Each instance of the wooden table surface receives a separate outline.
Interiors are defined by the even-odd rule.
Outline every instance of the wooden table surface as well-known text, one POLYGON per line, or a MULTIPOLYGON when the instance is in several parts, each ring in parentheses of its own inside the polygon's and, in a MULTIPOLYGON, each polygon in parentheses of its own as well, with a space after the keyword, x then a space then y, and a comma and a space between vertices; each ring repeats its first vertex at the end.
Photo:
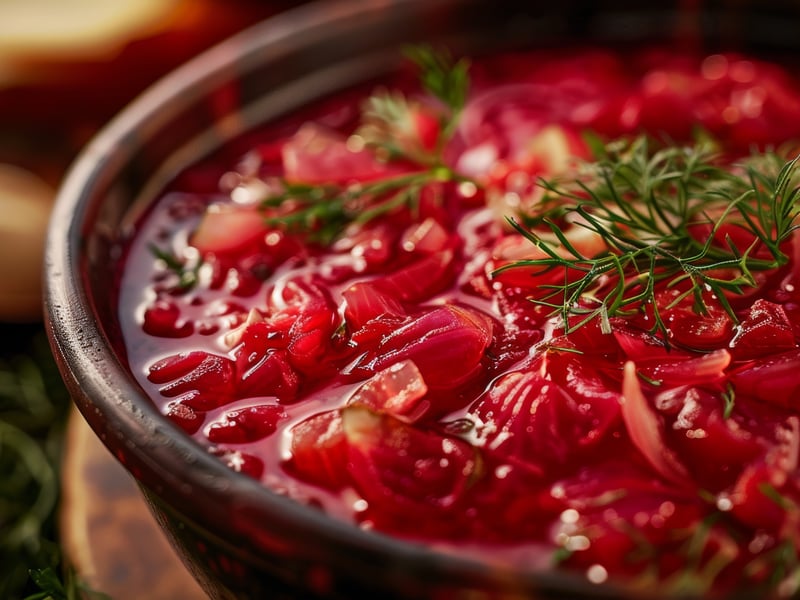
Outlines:
POLYGON ((163 535, 132 478, 104 447, 78 412, 74 411, 70 418, 64 459, 61 515, 61 534, 67 559, 76 569, 78 574, 93 590, 107 594, 114 600, 207 600, 206 595, 185 568, 163 535))

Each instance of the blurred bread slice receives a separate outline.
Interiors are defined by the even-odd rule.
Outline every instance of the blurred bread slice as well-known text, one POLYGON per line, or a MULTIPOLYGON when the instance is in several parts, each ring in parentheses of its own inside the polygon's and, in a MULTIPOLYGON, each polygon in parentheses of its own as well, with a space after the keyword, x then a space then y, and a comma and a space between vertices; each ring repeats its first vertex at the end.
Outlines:
POLYGON ((45 235, 55 192, 50 185, 28 170, 13 165, 0 163, 0 282, 0 321, 38 321, 42 315, 42 272, 45 235))

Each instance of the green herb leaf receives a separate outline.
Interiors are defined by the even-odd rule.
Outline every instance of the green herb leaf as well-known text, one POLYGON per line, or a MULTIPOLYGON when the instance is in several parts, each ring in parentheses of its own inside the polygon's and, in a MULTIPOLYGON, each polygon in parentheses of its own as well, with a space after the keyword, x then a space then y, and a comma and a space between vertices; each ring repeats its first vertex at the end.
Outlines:
POLYGON ((283 193, 264 200, 261 208, 265 210, 267 224, 293 233, 305 235, 312 241, 327 245, 351 225, 362 225, 401 208, 408 208, 413 211, 417 207, 423 188, 428 185, 446 182, 457 178, 456 174, 445 168, 438 167, 424 171, 399 175, 369 182, 346 186, 330 184, 312 187, 287 185, 283 193), (279 209, 285 202, 292 206, 291 211, 271 215, 268 209, 279 209))
POLYGON ((416 45, 405 48, 405 55, 420 68, 420 79, 424 88, 441 101, 449 108, 453 117, 457 116, 463 108, 465 104, 469 87, 469 73, 470 62, 465 58, 455 61, 449 51, 443 48, 435 48, 429 45, 416 45))
POLYGON ((735 405, 736 398, 735 389, 732 384, 729 383, 727 388, 722 394, 722 398, 724 402, 723 419, 729 419, 733 412, 735 405))
POLYGON ((202 259, 198 260, 195 264, 189 264, 175 255, 158 247, 154 244, 150 244, 149 249, 153 255, 164 263, 168 270, 172 271, 178 279, 177 284, 178 289, 189 290, 197 284, 199 275, 199 271, 203 263, 202 259))

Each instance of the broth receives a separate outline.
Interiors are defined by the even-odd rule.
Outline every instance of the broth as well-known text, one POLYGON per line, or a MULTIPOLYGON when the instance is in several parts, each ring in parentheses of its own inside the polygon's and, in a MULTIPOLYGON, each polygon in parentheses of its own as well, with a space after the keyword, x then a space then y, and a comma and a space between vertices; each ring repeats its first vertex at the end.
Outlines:
POLYGON ((567 52, 535 51, 490 57, 431 70, 426 50, 416 59, 436 75, 433 95, 404 73, 379 85, 348 91, 254 134, 178 176, 142 221, 128 251, 120 288, 120 313, 131 369, 165 416, 224 461, 275 490, 367 528, 487 560, 578 571, 597 584, 609 578, 704 592, 792 583, 796 577, 799 426, 796 401, 800 305, 796 286, 792 146, 800 136, 800 84, 793 73, 776 64, 736 55, 692 56, 645 48, 633 55, 589 48, 567 52))

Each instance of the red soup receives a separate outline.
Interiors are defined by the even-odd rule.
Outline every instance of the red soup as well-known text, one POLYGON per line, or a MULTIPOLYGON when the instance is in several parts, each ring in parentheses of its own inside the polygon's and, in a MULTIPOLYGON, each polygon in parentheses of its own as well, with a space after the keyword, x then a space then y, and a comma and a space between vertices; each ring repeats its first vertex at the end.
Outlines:
POLYGON ((120 309, 131 368, 164 414, 226 464, 276 491, 358 525, 455 552, 537 569, 564 568, 599 584, 609 579, 704 593, 754 586, 791 594, 798 583, 800 402, 800 250, 794 141, 800 139, 800 81, 779 65, 735 55, 685 56, 649 50, 623 56, 606 50, 505 55, 467 62, 424 47, 410 50, 409 72, 379 86, 345 92, 250 136, 177 177, 141 223, 129 249, 120 292, 120 309))

